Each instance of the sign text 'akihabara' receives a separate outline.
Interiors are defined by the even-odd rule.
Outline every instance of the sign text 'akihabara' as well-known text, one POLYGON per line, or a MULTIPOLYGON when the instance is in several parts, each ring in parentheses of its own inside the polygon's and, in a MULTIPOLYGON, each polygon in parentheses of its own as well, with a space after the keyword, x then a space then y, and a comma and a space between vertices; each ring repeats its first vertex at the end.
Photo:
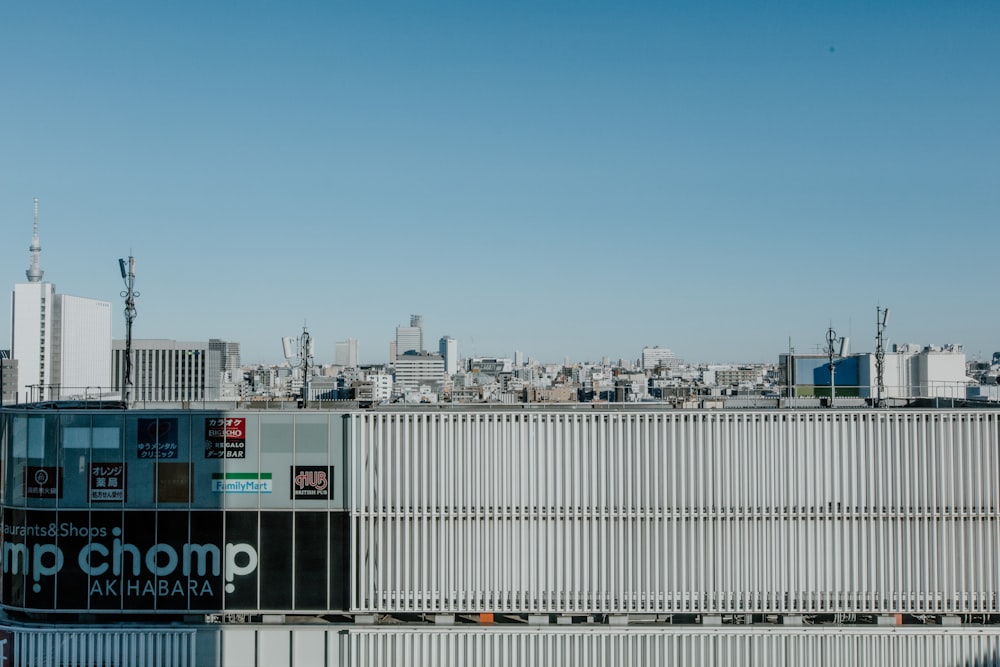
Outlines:
POLYGON ((221 417, 205 419, 205 459, 246 459, 246 419, 241 417, 221 417))
POLYGON ((197 599, 205 599, 204 606, 215 607, 221 603, 221 595, 234 593, 240 583, 249 580, 254 588, 259 560, 256 540, 219 539, 220 525, 205 529, 197 540, 188 535, 186 526, 178 535, 160 536, 167 531, 162 524, 157 532, 149 529, 157 524, 156 512, 142 512, 133 522, 123 521, 120 513, 88 514, 75 512, 28 513, 17 519, 10 510, 4 510, 2 559, 4 582, 23 581, 24 601, 5 599, 4 603, 29 606, 45 605, 46 596, 55 602, 55 588, 58 582, 60 606, 84 608, 145 608, 153 600, 174 599, 176 608, 198 607, 197 599))

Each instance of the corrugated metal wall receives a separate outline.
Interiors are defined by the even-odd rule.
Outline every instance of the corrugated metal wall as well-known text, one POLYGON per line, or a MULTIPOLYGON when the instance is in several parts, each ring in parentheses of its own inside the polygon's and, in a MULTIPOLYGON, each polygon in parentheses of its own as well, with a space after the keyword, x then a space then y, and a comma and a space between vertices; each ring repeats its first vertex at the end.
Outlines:
POLYGON ((670 665, 676 667, 728 666, 783 667, 856 667, 876 665, 883 667, 993 666, 1000 664, 1000 638, 996 631, 923 632, 907 631, 870 632, 849 630, 698 630, 609 630, 473 631, 467 630, 439 631, 381 628, 377 630, 353 631, 342 638, 341 666, 416 665, 498 667, 510 665, 533 666, 670 665))
POLYGON ((494 667, 542 665, 583 667, 611 664, 632 665, 797 667, 801 665, 840 667, 871 665, 908 667, 971 666, 1000 665, 1000 629, 993 627, 965 628, 768 628, 749 626, 722 628, 618 628, 569 626, 534 628, 523 626, 464 627, 362 626, 203 626, 184 630, 153 628, 144 631, 53 627, 45 628, 5 628, 18 636, 14 667, 366 667, 420 665, 494 667))
POLYGON ((352 610, 381 612, 650 613, 997 613, 1000 562, 998 417, 986 411, 710 411, 602 413, 507 413, 496 411, 461 413, 379 413, 355 415, 351 495, 352 533, 352 610))
POLYGON ((15 667, 195 667, 195 629, 173 629, 159 628, 136 630, 116 630, 54 627, 40 628, 18 628, 4 628, 15 638, 13 655, 15 667))

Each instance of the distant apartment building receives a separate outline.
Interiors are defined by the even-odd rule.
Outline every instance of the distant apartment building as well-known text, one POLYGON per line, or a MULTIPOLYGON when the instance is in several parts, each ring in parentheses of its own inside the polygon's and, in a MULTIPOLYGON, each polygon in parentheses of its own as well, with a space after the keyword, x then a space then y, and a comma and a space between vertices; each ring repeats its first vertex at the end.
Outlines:
POLYGON ((421 385, 442 385, 446 379, 444 358, 436 353, 420 353, 411 351, 397 356, 394 364, 396 385, 402 391, 409 391, 417 389, 421 385))
POLYGON ((761 383, 763 378, 763 366, 741 365, 739 366, 710 366, 709 370, 714 371, 715 384, 722 387, 741 386, 753 386, 761 383))
POLYGON ((681 362, 669 348, 662 348, 658 346, 653 347, 644 347, 642 351, 641 364, 642 370, 647 371, 655 370, 658 368, 670 368, 677 365, 681 362))
POLYGON ((392 376, 387 373, 371 373, 363 375, 363 379, 356 379, 350 384, 354 392, 354 399, 361 403, 369 403, 376 405, 389 401, 392 395, 392 376))
MULTIPOLYGON (((214 348, 207 342, 180 342, 162 339, 132 340, 132 397, 134 401, 151 402, 179 402, 220 400, 223 381, 221 349, 214 348)), ((113 389, 117 392, 125 393, 125 341, 115 340, 113 344, 113 389)))

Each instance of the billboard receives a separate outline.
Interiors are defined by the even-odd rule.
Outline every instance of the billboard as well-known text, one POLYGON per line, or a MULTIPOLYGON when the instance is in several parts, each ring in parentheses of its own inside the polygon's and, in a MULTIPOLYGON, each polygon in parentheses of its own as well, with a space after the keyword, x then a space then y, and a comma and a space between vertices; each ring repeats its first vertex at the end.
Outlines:
POLYGON ((205 419, 205 458, 210 459, 228 458, 233 459, 246 459, 246 419, 242 417, 216 417, 205 419))
POLYGON ((342 611, 348 609, 349 525, 346 512, 204 511, 191 510, 59 511, 3 508, 2 605, 21 609, 53 611, 200 611, 342 611))

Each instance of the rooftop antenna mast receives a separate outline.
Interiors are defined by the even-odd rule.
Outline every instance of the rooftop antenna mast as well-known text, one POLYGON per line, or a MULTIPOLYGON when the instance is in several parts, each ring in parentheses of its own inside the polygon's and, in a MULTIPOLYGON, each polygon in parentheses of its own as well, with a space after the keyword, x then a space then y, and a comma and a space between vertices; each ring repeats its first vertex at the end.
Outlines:
POLYGON ((886 406, 884 376, 885 340, 885 331, 889 315, 889 308, 882 309, 880 305, 877 308, 877 326, 876 349, 875 353, 877 377, 877 392, 876 407, 882 408, 886 406))
POLYGON ((120 272, 126 287, 119 295, 125 299, 126 339, 124 378, 124 400, 126 407, 131 407, 133 386, 132 373, 132 328, 137 312, 135 306, 135 298, 141 294, 134 289, 135 277, 135 258, 130 255, 127 260, 119 259, 120 272))
POLYGON ((837 335, 831 325, 828 330, 826 338, 827 342, 828 364, 830 375, 830 407, 833 407, 835 402, 835 365, 834 360, 837 353, 836 346, 838 339, 837 335))
POLYGON ((303 400, 303 404, 310 399, 310 389, 309 384, 312 362, 313 364, 313 345, 312 338, 305 324, 303 326, 303 332, 299 340, 300 361, 303 378, 302 396, 303 400))

